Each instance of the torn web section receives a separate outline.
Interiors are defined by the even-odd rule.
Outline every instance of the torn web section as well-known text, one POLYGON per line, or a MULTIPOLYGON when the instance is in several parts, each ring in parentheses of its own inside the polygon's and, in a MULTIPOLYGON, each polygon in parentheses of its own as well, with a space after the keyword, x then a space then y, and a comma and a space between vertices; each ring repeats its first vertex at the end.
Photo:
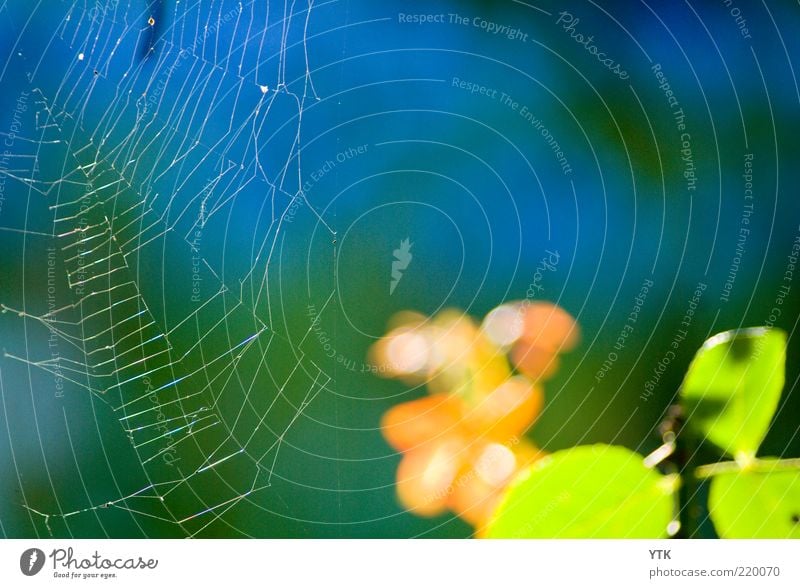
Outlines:
MULTIPOLYGON (((204 33, 202 47, 156 51, 144 61, 130 61, 119 48, 116 55, 123 65, 107 64, 108 79, 98 74, 102 56, 85 55, 78 65, 69 64, 63 80, 38 87, 43 144, 52 145, 48 159, 65 162, 38 180, 54 214, 53 231, 71 296, 67 305, 30 320, 58 324, 58 336, 75 344, 73 389, 86 391, 110 412, 96 417, 113 419, 128 440, 144 479, 142 486, 81 505, 65 505, 48 523, 84 516, 100 517, 115 509, 173 525, 179 534, 249 534, 253 516, 235 517, 241 505, 257 499, 269 511, 269 489, 286 434, 324 386, 316 367, 299 356, 257 311, 241 285, 265 274, 269 255, 255 255, 244 267, 233 264, 245 258, 235 236, 263 251, 277 232, 275 196, 280 192, 285 207, 290 201, 283 189, 298 141, 299 110, 286 109, 286 120, 270 123, 268 114, 282 112, 274 103, 303 104, 287 91, 270 95, 236 69, 227 69, 206 55, 211 36, 204 33), (240 224, 253 217, 252 204, 265 211, 262 220, 241 231, 240 224), (283 127, 289 129, 284 142, 259 140, 283 127), (203 246, 194 232, 201 229, 203 246), (228 259, 220 251, 237 253, 228 259)), ((244 30, 240 10, 233 30, 244 30)))

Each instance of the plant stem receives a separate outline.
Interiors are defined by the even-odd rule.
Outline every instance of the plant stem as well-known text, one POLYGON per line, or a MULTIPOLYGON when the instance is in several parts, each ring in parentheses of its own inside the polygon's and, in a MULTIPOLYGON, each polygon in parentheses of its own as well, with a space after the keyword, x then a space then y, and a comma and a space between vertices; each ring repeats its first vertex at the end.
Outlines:
POLYGON ((676 450, 674 454, 674 462, 681 477, 682 482, 678 491, 678 515, 680 526, 678 536, 682 538, 692 538, 698 530, 697 521, 694 510, 694 504, 698 489, 698 482, 690 465, 691 458, 694 453, 694 444, 687 430, 679 430, 676 435, 676 450))
POLYGON ((673 405, 668 408, 667 415, 660 426, 663 441, 674 443, 674 450, 664 462, 667 467, 681 478, 681 483, 678 490, 677 505, 679 528, 674 538, 690 538, 695 535, 698 529, 696 507, 698 482, 693 473, 693 468, 690 463, 694 461, 696 447, 691 433, 686 429, 681 407, 677 405, 673 405))
POLYGON ((718 474, 746 471, 765 473, 769 473, 775 471, 787 471, 800 469, 800 458, 789 458, 791 459, 773 460, 768 461, 756 459, 744 469, 740 464, 734 461, 721 462, 700 466, 695 470, 694 475, 699 479, 705 479, 718 474))

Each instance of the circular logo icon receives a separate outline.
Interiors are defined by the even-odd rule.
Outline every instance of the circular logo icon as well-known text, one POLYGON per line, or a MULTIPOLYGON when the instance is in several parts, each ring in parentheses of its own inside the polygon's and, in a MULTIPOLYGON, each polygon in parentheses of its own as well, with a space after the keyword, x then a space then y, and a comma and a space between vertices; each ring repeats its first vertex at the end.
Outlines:
POLYGON ((37 548, 29 548, 23 552, 20 558, 20 568, 23 574, 27 576, 33 576, 40 572, 44 565, 46 558, 44 552, 37 548))

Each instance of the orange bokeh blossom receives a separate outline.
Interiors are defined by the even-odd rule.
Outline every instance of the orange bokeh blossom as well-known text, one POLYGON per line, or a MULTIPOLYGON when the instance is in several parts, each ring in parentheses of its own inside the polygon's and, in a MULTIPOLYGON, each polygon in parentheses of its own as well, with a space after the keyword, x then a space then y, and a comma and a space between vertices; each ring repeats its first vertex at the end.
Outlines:
POLYGON ((382 416, 381 430, 388 443, 403 455, 397 471, 397 497, 402 506, 421 516, 436 516, 450 510, 478 529, 488 521, 504 489, 517 472, 543 456, 543 452, 524 436, 539 415, 544 401, 542 384, 557 372, 559 353, 573 349, 579 339, 578 323, 565 311, 552 303, 524 301, 504 304, 491 311, 480 324, 458 311, 446 310, 431 318, 410 312, 399 313, 391 322, 389 332, 372 347, 370 360, 381 375, 400 379, 416 387, 426 387, 428 395, 395 405, 382 416))

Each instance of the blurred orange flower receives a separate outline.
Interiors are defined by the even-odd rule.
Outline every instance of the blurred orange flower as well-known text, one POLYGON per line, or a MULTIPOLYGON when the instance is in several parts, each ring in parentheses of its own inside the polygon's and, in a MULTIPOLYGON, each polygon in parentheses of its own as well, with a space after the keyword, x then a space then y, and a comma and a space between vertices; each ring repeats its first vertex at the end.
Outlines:
POLYGON ((579 341, 579 330, 576 322, 566 311, 555 305, 544 302, 537 302, 526 305, 522 317, 523 326, 519 337, 515 342, 511 351, 512 362, 522 373, 535 380, 549 378, 558 371, 558 353, 572 350, 579 341))
POLYGON ((397 496, 403 506, 421 516, 436 516, 449 509, 471 524, 479 527, 488 520, 508 483, 516 472, 543 456, 543 452, 522 436, 537 418, 543 405, 542 382, 556 372, 559 352, 574 348, 579 338, 578 326, 567 312, 551 303, 507 303, 491 311, 480 326, 461 312, 447 310, 430 319, 415 313, 401 313, 392 320, 392 330, 371 349, 371 361, 380 368, 379 373, 417 384, 425 382, 431 395, 394 406, 385 413, 381 422, 381 430, 388 443, 403 456, 397 472, 397 496), (507 354, 519 372, 515 374, 507 354))

